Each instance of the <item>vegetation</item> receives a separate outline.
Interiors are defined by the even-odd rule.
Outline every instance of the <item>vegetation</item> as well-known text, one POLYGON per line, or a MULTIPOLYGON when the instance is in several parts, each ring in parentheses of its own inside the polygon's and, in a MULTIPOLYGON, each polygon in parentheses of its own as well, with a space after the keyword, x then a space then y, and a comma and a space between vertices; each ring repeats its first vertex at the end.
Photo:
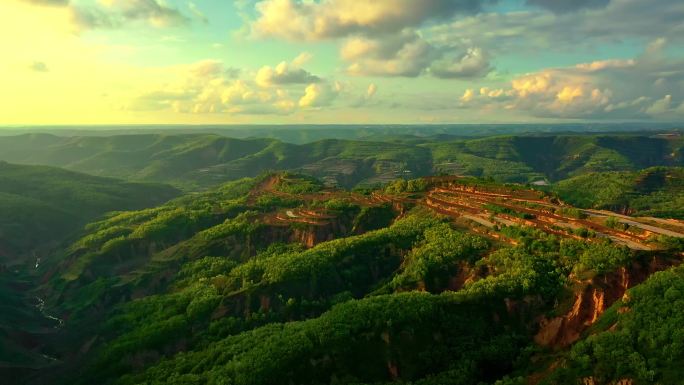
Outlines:
POLYGON ((113 179, 96 177, 49 167, 16 165, 0 162, 0 252, 0 263, 16 263, 21 261, 20 257, 31 257, 44 255, 48 248, 74 232, 86 223, 110 211, 137 209, 157 205, 178 195, 178 191, 169 186, 137 183, 128 183, 113 179))
POLYGON ((674 218, 684 218, 684 168, 671 168, 657 167, 635 172, 616 172, 594 173, 579 176, 559 182, 554 188, 555 192, 565 201, 576 206, 612 210, 635 215, 674 218))
POLYGON ((612 383, 629 378, 635 384, 673 384, 681 381, 682 369, 681 363, 684 358, 684 349, 681 325, 684 319, 684 268, 678 267, 667 271, 654 274, 648 281, 630 290, 625 298, 615 303, 606 313, 601 322, 609 327, 577 343, 568 354, 564 364, 549 378, 548 383, 561 384, 575 383, 579 379, 592 377, 596 383, 612 383))
MULTIPOLYGON (((73 338, 84 334, 101 336, 77 372, 63 378, 68 383, 271 383, 381 383, 396 380, 426 384, 494 382, 516 372, 516 364, 526 361, 537 315, 552 311, 573 286, 573 277, 606 276, 637 261, 636 253, 605 240, 580 241, 562 238, 533 228, 506 225, 498 230, 501 235, 516 241, 517 246, 507 246, 452 226, 447 220, 418 206, 397 220, 386 205, 362 207, 340 194, 320 202, 314 197, 326 195, 314 181, 290 173, 234 182, 215 190, 174 201, 154 209, 119 214, 88 226, 91 233, 71 245, 68 273, 49 282, 66 300, 51 305, 70 314, 65 331, 73 338), (363 229, 360 234, 340 233, 339 237, 308 248, 287 238, 273 238, 262 216, 292 205, 308 210, 325 210, 349 219, 352 228, 363 229), (511 303, 526 302, 526 312, 511 311, 511 303), (253 195, 278 197, 265 205, 253 195), (310 199, 294 201, 288 197, 308 194, 310 199), (92 312, 96 308, 108 309, 102 314, 92 312), (152 241, 157 251, 149 252, 152 241), (148 250, 143 259, 139 250, 148 250), (260 189, 272 185, 271 192, 260 189)), ((467 181, 502 188, 491 182, 467 181)))
MULTIPOLYGON (((44 243, 38 266, 15 272, 12 266, 0 265, 0 372, 9 383, 64 384, 519 384, 537 381, 548 384, 593 383, 675 383, 681 379, 684 352, 681 334, 684 270, 679 266, 684 238, 636 231, 617 215, 601 219, 575 206, 677 218, 681 196, 681 167, 681 158, 661 155, 679 152, 681 141, 629 136, 561 135, 459 139, 396 138, 385 142, 329 140, 296 145, 269 139, 232 139, 214 135, 147 135, 139 136, 63 138, 40 135, 0 138, 0 155, 20 161, 27 148, 42 148, 35 161, 130 179, 169 182, 192 191, 178 198, 176 189, 161 185, 139 184, 39 166, 0 165, 0 229, 0 251, 34 252, 28 245, 38 239, 44 243), (443 217, 422 199, 450 182, 463 187, 448 198, 448 187, 437 193, 458 203, 464 212, 443 217), (416 178, 439 169, 485 178, 416 178), (524 184, 542 177, 557 183, 539 192, 524 184), (617 237, 630 235, 647 247, 630 249, 617 237), (559 337, 539 346, 549 326, 557 325, 559 337), (382 188, 350 191, 338 187, 381 184, 382 188), (487 192, 472 198, 462 192, 473 189, 487 192), (505 201, 508 194, 523 202, 505 201)), ((675 236, 679 222, 660 222, 675 236)))
MULTIPOLYGON (((617 172, 633 172, 653 166, 683 166, 682 150, 684 143, 680 138, 671 139, 637 135, 548 135, 504 136, 470 139, 403 137, 371 136, 365 141, 329 139, 301 141, 299 137, 290 137, 283 131, 270 134, 301 143, 271 139, 236 139, 214 134, 177 135, 159 134, 124 135, 105 137, 63 137, 41 134, 0 137, 0 159, 16 163, 45 164, 93 174, 138 180, 170 183, 187 190, 194 190, 245 177, 251 177, 268 170, 295 170, 332 181, 344 187, 381 184, 399 177, 416 177, 441 173, 465 175, 494 179, 499 182, 527 183, 539 180, 557 181, 590 173, 617 172)), ((352 138, 356 137, 352 130, 344 133, 335 130, 337 135, 352 138)))

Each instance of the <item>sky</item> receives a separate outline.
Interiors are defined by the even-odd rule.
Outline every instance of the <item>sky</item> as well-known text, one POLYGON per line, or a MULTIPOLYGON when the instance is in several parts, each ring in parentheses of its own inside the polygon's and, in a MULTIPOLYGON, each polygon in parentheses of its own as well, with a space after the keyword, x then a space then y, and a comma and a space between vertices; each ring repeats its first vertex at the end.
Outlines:
POLYGON ((620 121, 684 122, 684 0, 667 0, 215 0, 0 0, 0 125, 65 124, 271 124, 494 123, 620 121))

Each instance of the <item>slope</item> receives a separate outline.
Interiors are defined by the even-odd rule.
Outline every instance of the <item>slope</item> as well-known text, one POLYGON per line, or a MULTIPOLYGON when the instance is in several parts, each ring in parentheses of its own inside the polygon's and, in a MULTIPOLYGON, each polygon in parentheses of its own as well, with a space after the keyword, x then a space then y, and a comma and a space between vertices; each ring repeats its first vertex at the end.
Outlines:
POLYGON ((156 205, 177 195, 178 191, 168 186, 125 182, 113 179, 97 177, 50 167, 18 165, 0 162, 0 242, 0 260, 6 263, 13 257, 40 255, 46 252, 45 247, 50 247, 86 223, 109 211, 141 208, 156 205))
POLYGON ((193 191, 244 177, 252 177, 269 170, 289 170, 306 173, 324 179, 328 184, 346 187, 379 185, 401 176, 416 177, 442 172, 452 174, 489 177, 501 182, 525 183, 542 180, 555 181, 592 172, 615 171, 633 171, 652 166, 684 166, 684 140, 677 136, 604 135, 543 135, 509 136, 454 140, 450 137, 376 137, 377 141, 362 141, 327 139, 303 144, 293 144, 271 139, 236 139, 210 134, 180 135, 152 134, 105 136, 61 137, 44 134, 29 134, 12 137, 0 137, 0 158, 10 162, 51 165, 98 175, 169 183, 193 191))
POLYGON ((470 178, 438 177, 398 183, 368 195, 325 187, 313 178, 287 173, 276 173, 229 183, 205 192, 191 194, 153 209, 127 212, 90 224, 84 237, 47 259, 39 269, 45 283, 42 288, 47 310, 65 322, 48 343, 49 352, 63 362, 21 380, 28 383, 203 384, 359 383, 490 384, 516 371, 515 363, 527 361, 541 332, 552 343, 575 343, 624 292, 653 273, 679 263, 681 249, 676 240, 649 236, 639 231, 611 230, 599 219, 582 217, 579 211, 542 192, 470 178), (633 237, 654 247, 630 250, 609 236, 633 237), (591 226, 601 231, 577 232, 560 224, 591 226), (548 331, 550 324, 564 327, 548 331))
POLYGON ((684 219, 684 168, 678 167, 673 168, 657 167, 634 172, 615 172, 591 173, 564 180, 553 186, 553 190, 564 200, 574 205, 590 208, 605 209, 626 214, 684 219))

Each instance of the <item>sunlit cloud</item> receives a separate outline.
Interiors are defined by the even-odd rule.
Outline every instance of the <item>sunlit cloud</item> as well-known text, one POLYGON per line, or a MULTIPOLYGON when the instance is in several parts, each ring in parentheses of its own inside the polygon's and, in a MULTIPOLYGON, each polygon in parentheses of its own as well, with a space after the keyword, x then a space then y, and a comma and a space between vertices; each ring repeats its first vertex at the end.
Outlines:
POLYGON ((511 8, 510 3, 493 0, 381 0, 370 2, 351 0, 242 0, 234 2, 199 0, 8 0, 0 2, 0 42, 4 52, 0 67, 0 105, 13 106, 0 114, 6 122, 264 122, 370 121, 407 123, 419 120, 465 122, 491 121, 598 120, 684 120, 684 23, 684 3, 676 0, 659 0, 658 6, 639 0, 584 0, 580 1, 526 0, 511 8))
POLYGON ((258 70, 254 81, 260 86, 265 87, 280 86, 298 84, 317 83, 322 79, 299 67, 305 63, 312 57, 307 53, 302 53, 290 63, 283 61, 274 67, 268 66, 264 66, 258 70))
POLYGON ((354 0, 325 0, 318 2, 291 0, 266 0, 256 3, 257 16, 252 25, 253 32, 259 36, 267 36, 298 40, 315 40, 344 37, 353 34, 378 35, 398 32, 408 27, 416 27, 432 19, 445 19, 455 14, 468 14, 475 13, 481 9, 484 0, 465 0, 461 1, 445 0, 378 0, 370 2, 354 0))
POLYGON ((480 108, 491 106, 525 111, 539 117, 553 117, 579 119, 585 118, 598 119, 610 118, 619 119, 651 118, 668 120, 684 118, 684 93, 681 86, 684 81, 684 59, 674 59, 663 56, 664 40, 658 39, 648 46, 642 55, 633 59, 617 59, 583 63, 570 67, 546 69, 514 78, 507 89, 492 91, 485 88, 478 94, 472 89, 467 89, 461 99, 461 106, 480 108))

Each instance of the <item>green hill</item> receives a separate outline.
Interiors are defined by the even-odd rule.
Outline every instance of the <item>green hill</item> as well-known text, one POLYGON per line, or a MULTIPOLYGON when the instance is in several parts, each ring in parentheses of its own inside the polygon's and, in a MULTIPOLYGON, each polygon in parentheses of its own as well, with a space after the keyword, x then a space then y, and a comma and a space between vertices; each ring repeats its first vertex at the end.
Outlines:
MULTIPOLYGON (((287 383, 392 384, 507 384, 542 374, 547 381, 574 375, 590 376, 581 354, 564 341, 584 341, 589 334, 601 331, 615 311, 602 312, 656 270, 666 270, 681 261, 682 246, 676 239, 660 239, 652 250, 631 250, 608 239, 562 235, 555 229, 525 227, 516 224, 484 227, 479 223, 441 216, 417 199, 440 178, 410 184, 420 188, 379 190, 368 195, 324 188, 317 180, 296 174, 279 173, 238 180, 204 192, 189 194, 154 208, 120 213, 89 224, 85 235, 46 259, 37 271, 46 279, 38 292, 46 299, 46 311, 63 320, 64 326, 52 334, 43 350, 62 362, 17 378, 21 383, 108 384, 278 384, 287 383), (538 347, 537 340, 547 340, 547 348, 538 347)), ((474 179, 464 179, 464 186, 521 194, 535 200, 553 198, 546 194, 474 179)), ((676 335, 661 335, 655 328, 650 332, 671 348, 671 358, 684 354, 676 335)), ((674 365, 661 364, 663 370, 678 372, 674 365)), ((545 207, 531 202, 526 207, 545 207)))
POLYGON ((633 171, 652 166, 684 166, 684 140, 679 137, 654 137, 634 135, 563 135, 509 136, 454 140, 450 137, 372 137, 378 141, 363 141, 328 139, 302 144, 292 144, 272 139, 237 139, 211 134, 182 135, 152 134, 110 136, 61 137, 45 134, 29 134, 18 136, 0 137, 0 158, 15 163, 44 164, 97 175, 137 180, 170 183, 188 190, 208 187, 244 177, 252 177, 267 170, 290 170, 307 173, 325 179, 327 183, 348 187, 381 184, 400 176, 416 177, 442 172, 493 178, 498 181, 524 183, 545 179, 555 181, 592 172, 615 171, 633 171))
POLYGON ((684 168, 671 168, 657 167, 634 172, 614 172, 592 173, 571 178, 558 183, 552 188, 562 199, 576 206, 611 210, 634 215, 651 216, 671 218, 684 218, 684 168))
POLYGON ((684 141, 680 139, 670 139, 633 136, 607 135, 603 136, 577 135, 560 135, 558 136, 536 136, 498 137, 427 144, 423 145, 432 149, 434 161, 436 165, 453 163, 462 168, 464 172, 469 175, 492 177, 497 180, 511 182, 524 182, 545 177, 553 181, 592 172, 611 171, 634 171, 653 166, 681 166, 684 162, 684 141))
POLYGON ((18 257, 45 254, 49 248, 87 223, 109 211, 137 209, 156 205, 178 195, 178 191, 168 186, 138 183, 130 183, 108 178, 97 177, 51 167, 18 165, 0 162, 0 232, 0 261, 7 263, 18 257))

